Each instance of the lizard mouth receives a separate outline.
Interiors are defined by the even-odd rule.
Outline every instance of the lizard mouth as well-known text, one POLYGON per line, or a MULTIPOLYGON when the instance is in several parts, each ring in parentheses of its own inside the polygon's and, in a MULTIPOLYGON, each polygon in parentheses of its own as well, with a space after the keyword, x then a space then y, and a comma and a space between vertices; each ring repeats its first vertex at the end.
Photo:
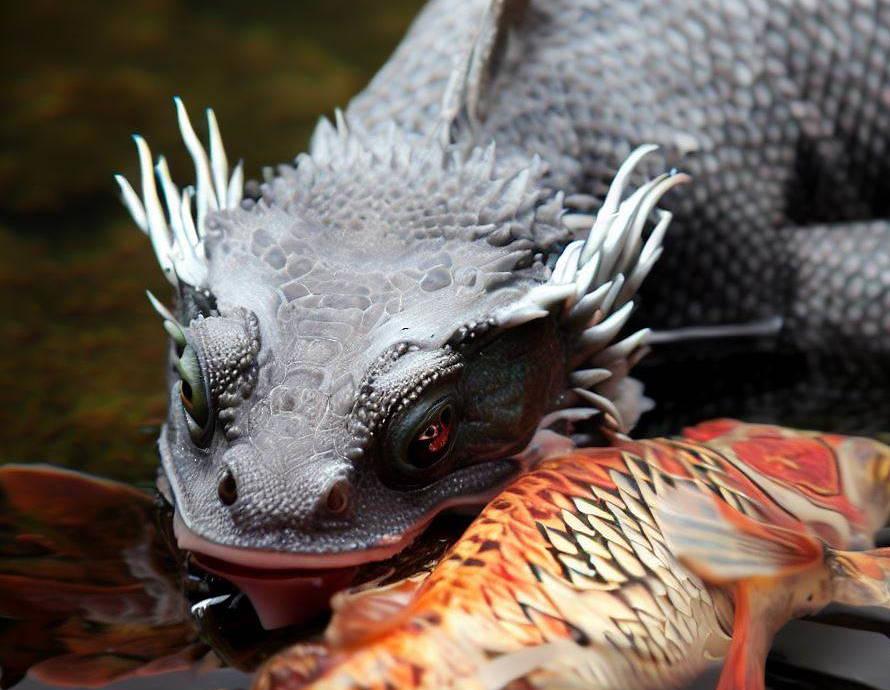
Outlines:
POLYGON ((331 597, 337 592, 367 579, 361 575, 370 567, 380 566, 409 552, 439 513, 448 508, 463 507, 482 507, 497 491, 493 491, 482 495, 457 498, 444 504, 425 519, 415 524, 411 530, 364 550, 329 554, 290 553, 223 545, 208 540, 187 527, 176 510, 173 515, 173 529, 179 549, 192 553, 194 561, 199 567, 232 583, 248 597, 263 628, 269 630, 307 623, 329 610, 331 597))
MULTIPOLYGON (((403 576, 412 575, 404 565, 422 557, 429 547, 430 524, 461 512, 472 515, 502 490, 505 483, 523 468, 531 466, 550 454, 564 450, 572 441, 550 431, 539 431, 522 453, 501 461, 499 480, 477 493, 455 496, 438 504, 415 521, 410 529, 384 536, 366 548, 330 553, 291 552, 218 543, 202 536, 186 524, 172 499, 173 529, 178 548, 192 554, 196 563, 203 569, 231 582, 248 597, 263 627, 268 630, 306 623, 328 610, 331 597, 338 591, 371 579, 369 571, 376 577, 391 569, 403 576)), ((445 532, 434 539, 440 544, 454 541, 462 531, 452 523, 445 532)), ((158 484, 163 496, 171 493, 168 487, 158 484)))
POLYGON ((326 611, 330 599, 336 592, 349 586, 355 577, 357 566, 322 569, 265 569, 242 566, 194 552, 194 560, 200 568, 226 579, 240 589, 249 599, 263 628, 271 630, 291 625, 299 625, 307 623, 326 611))
MULTIPOLYGON (((551 449, 548 434, 536 436, 523 453, 503 461, 498 481, 475 493, 455 496, 439 503, 417 519, 409 529, 380 537, 366 548, 332 553, 312 553, 247 547, 212 541, 188 526, 176 506, 175 500, 168 500, 173 508, 173 532, 179 549, 191 553, 196 564, 202 569, 229 581, 245 594, 253 606, 261 625, 268 630, 307 623, 329 609, 331 597, 340 590, 367 580, 367 570, 387 566, 392 559, 411 560, 413 551, 424 552, 424 546, 415 547, 437 516, 459 512, 474 514, 503 489, 503 485, 522 468, 534 463, 551 449)), ((171 493, 168 487, 159 483, 160 492, 166 496, 171 493)))
POLYGON ((392 557, 407 548, 427 525, 422 524, 396 541, 367 550, 334 554, 306 554, 277 552, 228 546, 209 541, 188 528, 176 511, 173 518, 173 527, 179 548, 193 554, 195 562, 203 569, 227 580, 240 589, 250 600, 263 628, 270 630, 286 626, 304 624, 328 610, 331 597, 337 592, 351 585, 360 566, 392 557))

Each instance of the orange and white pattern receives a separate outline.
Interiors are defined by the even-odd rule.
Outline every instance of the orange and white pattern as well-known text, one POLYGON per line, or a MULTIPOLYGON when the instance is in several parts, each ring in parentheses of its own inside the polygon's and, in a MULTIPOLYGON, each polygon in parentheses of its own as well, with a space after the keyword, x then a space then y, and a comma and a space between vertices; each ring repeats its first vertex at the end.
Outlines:
POLYGON ((547 460, 495 498, 432 571, 391 585, 339 595, 324 645, 299 645, 272 659, 257 677, 258 690, 436 688, 587 688, 623 690, 678 687, 718 660, 727 658, 721 690, 763 688, 763 665, 773 633, 789 618, 817 611, 830 601, 890 606, 890 555, 886 550, 858 553, 837 551, 872 547, 871 535, 890 517, 890 448, 874 441, 720 420, 688 429, 680 440, 616 441, 615 448, 582 450, 547 460))

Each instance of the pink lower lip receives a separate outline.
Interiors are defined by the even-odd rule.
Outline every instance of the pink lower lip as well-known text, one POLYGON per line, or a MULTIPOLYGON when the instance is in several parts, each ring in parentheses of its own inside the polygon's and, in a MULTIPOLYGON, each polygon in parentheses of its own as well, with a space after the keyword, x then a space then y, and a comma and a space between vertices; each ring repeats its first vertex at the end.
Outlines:
POLYGON ((326 554, 291 553, 231 546, 212 542, 200 536, 187 526, 177 510, 173 514, 173 527, 179 548, 192 553, 203 568, 231 582, 249 598, 264 628, 273 629, 307 622, 330 608, 330 599, 334 594, 350 585, 359 566, 392 557, 410 544, 440 511, 450 508, 482 505, 497 494, 500 488, 494 488, 482 494, 456 497, 442 503, 403 533, 381 536, 375 545, 363 550, 326 554))
POLYGON ((312 570, 300 570, 264 571, 251 569, 195 554, 196 561, 204 569, 229 581, 240 589, 250 600, 263 627, 267 630, 306 623, 328 609, 331 597, 337 592, 347 587, 353 580, 357 567, 353 567, 312 570))

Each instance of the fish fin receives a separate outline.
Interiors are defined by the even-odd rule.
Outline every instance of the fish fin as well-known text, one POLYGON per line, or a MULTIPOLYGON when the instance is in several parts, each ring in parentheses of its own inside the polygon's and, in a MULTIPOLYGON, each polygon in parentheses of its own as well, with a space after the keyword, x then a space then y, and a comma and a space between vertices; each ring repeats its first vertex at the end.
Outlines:
POLYGON ((765 690, 765 663, 770 644, 770 639, 764 626, 758 624, 760 612, 753 610, 759 600, 754 593, 755 589, 750 583, 742 582, 735 586, 734 598, 735 606, 732 640, 716 690, 765 690))
POLYGON ((776 578, 804 570, 822 562, 824 550, 821 542, 814 536, 758 521, 741 513, 719 499, 703 486, 692 486, 687 483, 673 487, 663 486, 655 514, 668 545, 675 557, 702 579, 712 584, 722 584, 760 577, 776 578))
POLYGON ((256 672, 250 690, 285 690, 295 688, 303 688, 320 679, 326 671, 336 663, 336 659, 332 657, 330 651, 324 644, 300 643, 280 651, 264 662, 256 672))
POLYGON ((407 611, 421 585, 429 577, 429 572, 424 572, 382 587, 366 586, 360 589, 346 590, 335 595, 331 602, 334 614, 325 632, 326 641, 332 646, 347 646, 374 637, 395 627, 401 620, 401 615, 407 611))
POLYGON ((563 666, 567 665, 571 666, 571 658, 578 658, 579 665, 585 662, 583 649, 571 640, 564 639, 533 646, 526 647, 494 657, 479 668, 477 676, 480 687, 486 690, 498 690, 509 687, 518 687, 517 681, 542 668, 557 661, 563 666))
POLYGON ((828 561, 832 575, 833 595, 834 602, 855 606, 877 606, 890 608, 890 547, 860 552, 840 551, 830 551, 828 561))

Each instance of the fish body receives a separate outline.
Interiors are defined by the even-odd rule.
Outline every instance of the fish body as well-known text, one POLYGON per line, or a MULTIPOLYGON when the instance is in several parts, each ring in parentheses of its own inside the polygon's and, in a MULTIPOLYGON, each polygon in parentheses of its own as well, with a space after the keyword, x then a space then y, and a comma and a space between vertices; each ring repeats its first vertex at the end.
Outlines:
POLYGON ((890 518, 890 449, 874 441, 718 420, 687 430, 683 438, 621 443, 617 448, 583 450, 550 458, 495 498, 429 574, 340 595, 324 646, 298 646, 273 659, 258 676, 256 690, 405 688, 570 688, 627 690, 680 687, 716 661, 726 659, 720 690, 750 690, 763 687, 763 664, 773 633, 790 618, 816 612, 831 601, 890 606, 890 550, 856 551, 873 547, 872 534, 890 518))

